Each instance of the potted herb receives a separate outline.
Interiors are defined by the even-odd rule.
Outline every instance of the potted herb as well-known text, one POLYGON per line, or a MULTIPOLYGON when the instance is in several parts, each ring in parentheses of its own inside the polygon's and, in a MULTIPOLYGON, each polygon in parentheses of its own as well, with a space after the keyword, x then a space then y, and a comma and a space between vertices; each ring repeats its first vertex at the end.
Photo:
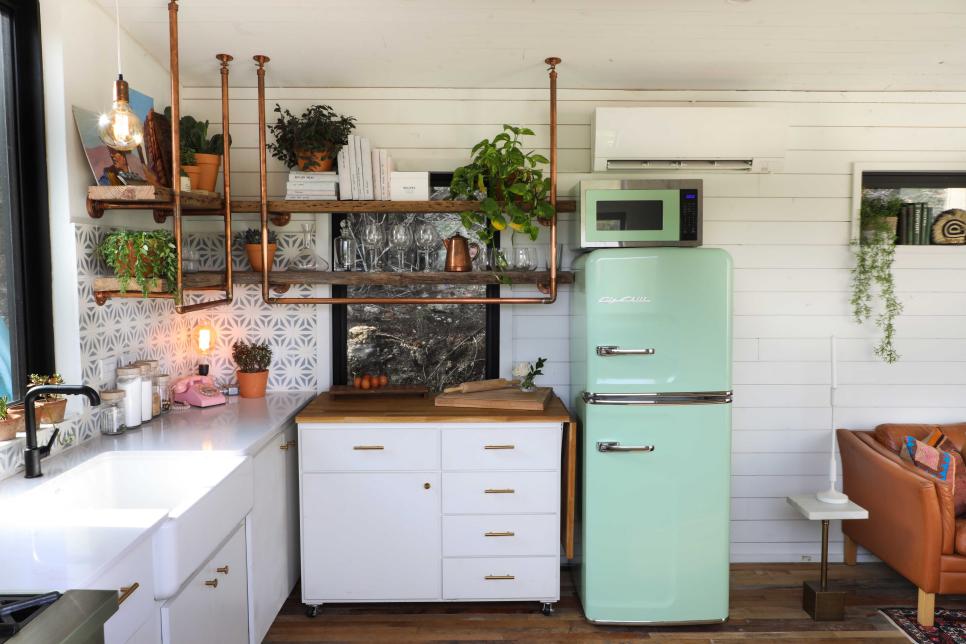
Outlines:
POLYGON ((532 151, 524 153, 520 137, 535 134, 528 128, 503 124, 503 131, 491 140, 484 140, 473 146, 471 163, 455 170, 450 188, 452 200, 474 200, 482 197, 478 211, 461 213, 463 224, 467 229, 482 228, 479 234, 483 242, 490 243, 495 232, 503 230, 508 226, 515 231, 529 235, 531 240, 536 240, 539 233, 536 222, 550 222, 556 214, 550 200, 550 181, 536 165, 549 163, 546 158, 532 151))
POLYGON ((167 280, 169 291, 173 292, 176 283, 177 257, 173 235, 166 231, 138 231, 116 230, 109 233, 98 246, 98 252, 117 277, 120 293, 125 293, 132 278, 139 287, 144 297, 148 297, 150 290, 157 287, 162 279, 167 280))
POLYGON ((194 190, 199 188, 201 180, 201 170, 196 161, 196 155, 194 151, 190 149, 186 149, 182 148, 181 153, 181 171, 184 176, 188 177, 190 184, 190 189, 194 190))
MULTIPOLYGON (((45 423, 52 424, 62 422, 65 416, 67 401, 65 396, 58 394, 44 394, 36 399, 34 405, 35 422, 39 425, 45 423)), ((28 389, 44 385, 60 385, 64 383, 63 379, 59 374, 55 373, 51 375, 41 374, 28 374, 28 389)))
POLYGON ((266 389, 272 355, 272 351, 267 343, 247 343, 240 339, 232 345, 232 353, 233 359, 238 367, 237 376, 239 384, 239 394, 246 398, 259 398, 264 397, 266 389))
MULTIPOLYGON (((182 168, 191 181, 192 190, 199 190, 214 192, 223 150, 223 135, 215 134, 209 138, 208 131, 210 125, 209 121, 200 121, 189 115, 180 117, 179 127, 182 168)), ((170 123, 171 115, 170 107, 165 109, 165 113, 170 123)), ((231 141, 229 136, 229 146, 231 141)))
POLYGON ((342 146, 347 143, 348 136, 355 127, 355 117, 337 115, 330 105, 315 105, 308 108, 298 117, 276 104, 274 111, 279 115, 277 121, 268 127, 276 139, 267 146, 273 156, 284 162, 288 168, 297 167, 301 171, 322 172, 331 170, 335 158, 342 146))
MULTIPOLYGON (((244 244, 247 257, 254 271, 258 272, 262 272, 261 237, 261 230, 250 228, 240 233, 235 238, 244 244)), ((273 264, 274 258, 277 248, 277 235, 274 231, 268 230, 268 261, 269 269, 273 264)))
POLYGON ((18 410, 14 410, 9 404, 9 400, 7 396, 0 396, 0 441, 6 441, 14 439, 17 432, 22 431, 24 427, 24 418, 22 413, 18 410))
POLYGON ((896 294, 892 268, 895 257, 896 221, 903 202, 898 198, 863 198, 860 209, 861 238, 851 244, 856 257, 856 263, 851 272, 851 285, 852 289, 851 304, 855 321, 860 324, 872 319, 874 307, 877 312, 873 322, 882 331, 882 336, 874 351, 877 356, 887 363, 894 363, 900 357, 894 347, 895 321, 902 311, 902 305, 896 294), (877 306, 874 300, 874 291, 878 291, 880 302, 877 306))

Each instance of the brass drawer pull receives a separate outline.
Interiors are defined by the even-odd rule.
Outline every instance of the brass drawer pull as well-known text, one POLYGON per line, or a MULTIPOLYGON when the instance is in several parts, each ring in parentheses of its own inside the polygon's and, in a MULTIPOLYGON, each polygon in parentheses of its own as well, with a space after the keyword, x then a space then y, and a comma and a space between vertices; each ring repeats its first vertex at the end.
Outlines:
POLYGON ((357 445, 353 446, 353 450, 360 451, 364 451, 385 450, 384 446, 380 445, 357 445))
POLYGON ((229 567, 230 566, 226 565, 221 567, 216 568, 216 572, 221 574, 228 575, 229 573, 229 567))
POLYGON ((501 444, 497 445, 485 445, 484 448, 486 450, 511 450, 515 449, 515 445, 511 444, 501 444))
POLYGON ((204 583, 205 585, 213 588, 217 588, 218 584, 218 578, 210 580, 206 580, 204 583))
POLYGON ((486 580, 514 580, 516 576, 510 575, 487 575, 483 578, 486 580))
POLYGON ((290 448, 290 444, 288 443, 282 443, 279 447, 280 450, 287 450, 290 448))
POLYGON ((515 533, 511 531, 505 531, 501 532, 485 532, 484 535, 486 537, 511 537, 515 536, 515 533))
POLYGON ((485 494, 511 494, 516 493, 514 489, 507 488, 503 489, 485 489, 485 494))
POLYGON ((117 604, 120 605, 125 601, 139 588, 139 583, 135 581, 132 585, 125 587, 121 587, 119 590, 119 595, 117 599, 117 604))

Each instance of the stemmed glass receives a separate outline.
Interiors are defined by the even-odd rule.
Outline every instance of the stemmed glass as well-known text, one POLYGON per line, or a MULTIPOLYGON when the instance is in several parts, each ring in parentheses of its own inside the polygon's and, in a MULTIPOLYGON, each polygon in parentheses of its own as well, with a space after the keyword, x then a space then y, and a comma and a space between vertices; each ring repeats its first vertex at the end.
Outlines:
POLYGON ((419 259, 418 263, 423 272, 430 272, 436 268, 435 256, 438 255, 440 243, 440 237, 434 225, 428 222, 422 222, 416 226, 415 235, 415 242, 419 250, 419 259))
POLYGON ((407 258, 408 252, 413 243, 413 234, 410 226, 407 223, 399 222, 391 226, 389 238, 389 243, 392 250, 392 257, 391 266, 394 271, 405 271, 407 267, 407 258))
POLYGON ((536 248, 532 246, 520 246, 512 248, 513 264, 515 269, 521 271, 534 271, 537 265, 536 252, 536 248))
POLYGON ((385 239, 385 231, 381 223, 377 222, 368 222, 363 227, 361 238, 364 250, 368 270, 375 271, 379 269, 379 259, 385 239))
POLYGON ((291 262, 291 266, 298 270, 315 270, 324 271, 328 270, 328 262, 316 254, 312 247, 312 226, 309 222, 301 224, 302 232, 301 249, 291 262))

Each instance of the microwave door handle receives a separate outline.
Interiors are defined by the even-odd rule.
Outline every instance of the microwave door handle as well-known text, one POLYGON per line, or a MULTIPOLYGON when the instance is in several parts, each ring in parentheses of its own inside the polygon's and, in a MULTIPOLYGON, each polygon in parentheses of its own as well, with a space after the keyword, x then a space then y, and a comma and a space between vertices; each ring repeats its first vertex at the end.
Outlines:
POLYGON ((602 357, 622 355, 654 355, 657 351, 653 348, 629 349, 625 349, 615 345, 602 345, 596 347, 596 351, 597 355, 602 357))

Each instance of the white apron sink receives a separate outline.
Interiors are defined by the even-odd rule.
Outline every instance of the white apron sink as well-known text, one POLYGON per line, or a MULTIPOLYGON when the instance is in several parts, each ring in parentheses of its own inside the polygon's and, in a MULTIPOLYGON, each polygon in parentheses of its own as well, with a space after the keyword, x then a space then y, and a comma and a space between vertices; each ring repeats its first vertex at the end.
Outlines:
POLYGON ((4 510, 4 515, 19 523, 54 525, 88 525, 125 527, 137 524, 144 511, 163 509, 168 514, 154 535, 155 597, 164 600, 174 595, 182 584, 220 544, 219 540, 241 522, 251 509, 253 500, 251 459, 227 452, 170 452, 113 452, 100 455, 11 500, 4 510))

